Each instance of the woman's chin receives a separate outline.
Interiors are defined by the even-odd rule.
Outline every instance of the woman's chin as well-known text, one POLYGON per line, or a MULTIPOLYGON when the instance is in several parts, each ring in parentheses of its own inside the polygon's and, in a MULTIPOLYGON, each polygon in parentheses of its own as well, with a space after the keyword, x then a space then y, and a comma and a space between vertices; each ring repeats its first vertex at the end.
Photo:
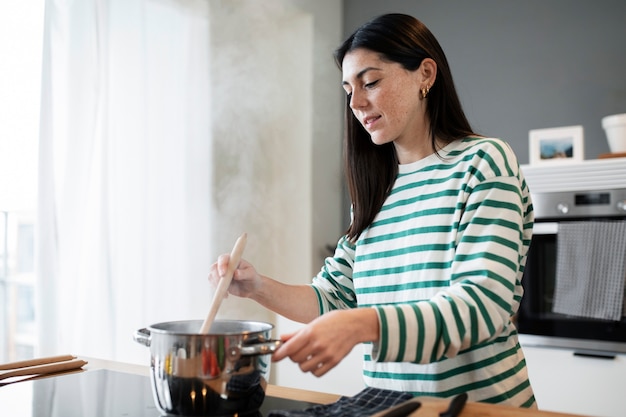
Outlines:
POLYGON ((393 141, 394 140, 382 135, 372 134, 370 137, 373 144, 378 145, 383 145, 393 141))

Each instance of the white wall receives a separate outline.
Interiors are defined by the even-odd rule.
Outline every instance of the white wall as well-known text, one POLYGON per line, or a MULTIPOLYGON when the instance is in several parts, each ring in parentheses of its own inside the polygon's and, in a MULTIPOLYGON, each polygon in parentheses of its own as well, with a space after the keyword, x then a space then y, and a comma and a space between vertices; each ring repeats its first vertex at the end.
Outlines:
MULTIPOLYGON (((212 100, 213 180, 212 222, 216 224, 212 238, 213 256, 229 251, 237 237, 245 231, 249 234, 244 256, 262 273, 288 283, 308 283, 321 267, 326 244, 335 244, 342 232, 342 189, 341 150, 343 103, 340 72, 334 64, 332 53, 342 40, 342 3, 337 1, 278 0, 267 2, 248 0, 225 0, 210 2, 212 100)), ((358 348, 339 368, 322 378, 304 374, 288 359, 274 366, 272 383, 351 395, 362 389, 360 348, 358 348)), ((229 296, 222 305, 217 318, 257 319, 277 324, 275 335, 295 330, 300 325, 281 318, 250 301, 229 296)))

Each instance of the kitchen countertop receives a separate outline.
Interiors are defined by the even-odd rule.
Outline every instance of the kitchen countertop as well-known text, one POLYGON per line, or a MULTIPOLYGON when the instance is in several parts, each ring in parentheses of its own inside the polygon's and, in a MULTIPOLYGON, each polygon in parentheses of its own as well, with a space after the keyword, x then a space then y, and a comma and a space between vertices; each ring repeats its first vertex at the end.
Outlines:
MULTIPOLYGON (((486 404, 482 403, 468 402, 458 417, 580 417, 581 415, 515 408, 506 406, 486 404)), ((269 384, 266 390, 267 395, 301 401, 324 404, 333 402, 339 399, 339 395, 279 386, 269 384)), ((103 369, 149 376, 150 367, 141 365, 123 363, 91 358, 82 358, 89 362, 84 366, 85 371, 103 369)), ((447 410, 449 401, 433 398, 420 397, 421 407, 409 415, 412 417, 438 417, 441 412, 447 410)))
MULTIPOLYGON (((559 413, 526 409, 497 405, 472 402, 467 402, 458 417, 581 417, 581 415, 559 413)), ((329 403, 337 400, 339 396, 332 394, 322 393, 284 387, 270 385, 267 389, 268 394, 276 397, 301 400, 309 402, 320 403, 329 403)), ((439 417, 441 413, 447 410, 449 401, 436 398, 422 397, 420 400, 421 404, 420 408, 409 415, 411 417, 439 417)))

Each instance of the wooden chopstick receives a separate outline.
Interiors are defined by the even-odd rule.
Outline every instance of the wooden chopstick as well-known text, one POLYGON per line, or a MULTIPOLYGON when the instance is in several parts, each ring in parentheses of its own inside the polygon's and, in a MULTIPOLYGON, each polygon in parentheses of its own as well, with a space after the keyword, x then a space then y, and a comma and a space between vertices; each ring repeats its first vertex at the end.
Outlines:
POLYGON ((2 364, 0 364, 0 370, 9 370, 41 365, 59 362, 68 361, 76 358, 76 356, 70 355, 60 355, 58 356, 54 356, 20 361, 2 364))
POLYGON ((22 367, 18 369, 1 373, 0 374, 0 380, 18 376, 37 375, 49 374, 71 370, 78 369, 88 363, 88 362, 78 359, 66 361, 58 362, 26 367, 22 367))

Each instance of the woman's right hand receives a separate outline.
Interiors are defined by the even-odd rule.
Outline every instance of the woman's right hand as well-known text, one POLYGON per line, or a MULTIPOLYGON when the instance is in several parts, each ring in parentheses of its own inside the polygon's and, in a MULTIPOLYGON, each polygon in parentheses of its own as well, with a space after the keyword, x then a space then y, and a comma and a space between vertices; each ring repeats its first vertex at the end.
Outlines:
MULTIPOLYGON (((241 259, 233 274, 233 278, 229 287, 228 292, 236 296, 250 298, 256 291, 261 284, 261 277, 257 272, 253 265, 243 259, 241 259)), ((216 289, 220 279, 226 274, 230 258, 230 254, 223 254, 218 257, 216 262, 211 265, 208 277, 210 284, 216 289)))
MULTIPOLYGON (((233 278, 227 292, 236 296, 252 299, 268 309, 291 320, 299 322, 306 323, 316 318, 319 314, 319 306, 316 292, 307 284, 292 285, 284 284, 267 276, 260 275, 252 265, 242 258, 233 274, 233 278)), ((216 288, 227 270, 230 257, 228 253, 219 256, 217 260, 210 268, 208 278, 211 285, 216 288)))

